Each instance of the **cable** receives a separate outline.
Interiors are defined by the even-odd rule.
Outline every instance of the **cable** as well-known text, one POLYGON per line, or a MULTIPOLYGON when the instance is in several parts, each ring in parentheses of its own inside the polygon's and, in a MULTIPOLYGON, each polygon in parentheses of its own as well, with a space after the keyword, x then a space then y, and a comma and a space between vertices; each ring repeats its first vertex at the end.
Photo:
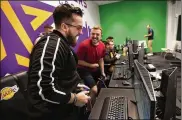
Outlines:
POLYGON ((131 79, 134 75, 134 72, 130 74, 132 75, 125 80, 127 80, 131 79))
MULTIPOLYGON (((131 79, 134 75, 134 72, 131 72, 131 76, 126 78, 126 80, 127 80, 131 79)), ((128 74, 130 70, 128 68, 127 70, 127 74, 128 74)))
POLYGON ((100 78, 98 78, 98 80, 97 85, 99 82, 99 81, 103 83, 104 87, 107 88, 107 87, 104 81, 100 78))

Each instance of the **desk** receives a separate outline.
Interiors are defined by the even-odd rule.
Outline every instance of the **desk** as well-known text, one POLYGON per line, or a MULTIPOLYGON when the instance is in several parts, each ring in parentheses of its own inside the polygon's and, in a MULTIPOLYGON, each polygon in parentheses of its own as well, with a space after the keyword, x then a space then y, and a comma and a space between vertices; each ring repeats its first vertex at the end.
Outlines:
POLYGON ((132 79, 126 80, 130 83, 132 84, 129 86, 125 86, 122 84, 123 80, 113 80, 111 79, 109 83, 109 86, 107 87, 112 88, 116 88, 129 89, 133 89, 133 86, 132 79))
POLYGON ((133 77, 130 76, 132 75, 131 71, 129 71, 129 67, 127 63, 126 65, 121 65, 121 68, 126 69, 128 69, 128 77, 131 77, 128 81, 127 79, 127 81, 132 85, 126 86, 121 83, 126 80, 114 80, 113 81, 112 77, 114 73, 113 71, 109 84, 110 85, 107 87, 111 88, 118 88, 129 89, 133 89, 133 77))
POLYGON ((89 120, 98 120, 100 116, 100 114, 104 100, 106 97, 111 96, 127 96, 129 101, 128 100, 128 105, 129 117, 132 117, 134 119, 139 119, 138 115, 137 106, 131 102, 130 101, 130 100, 134 100, 135 101, 134 89, 120 89, 108 88, 105 88, 101 89, 101 90, 96 101, 96 102, 93 107, 89 117, 89 120))
POLYGON ((181 60, 181 53, 179 52, 175 52, 176 54, 176 58, 177 58, 181 60))
MULTIPOLYGON (((121 61, 122 62, 126 61, 125 62, 129 61, 128 60, 128 56, 127 55, 125 56, 121 55, 120 59, 116 60, 114 65, 122 65, 121 61)), ((127 64, 128 64, 129 63, 127 63, 127 64)))

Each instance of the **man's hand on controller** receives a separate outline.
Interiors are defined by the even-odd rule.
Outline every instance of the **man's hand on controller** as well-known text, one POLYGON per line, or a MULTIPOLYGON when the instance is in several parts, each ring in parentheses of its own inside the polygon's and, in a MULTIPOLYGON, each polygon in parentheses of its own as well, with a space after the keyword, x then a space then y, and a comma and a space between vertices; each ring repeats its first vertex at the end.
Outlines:
POLYGON ((88 92, 90 91, 84 91, 80 92, 77 94, 75 96, 77 100, 76 101, 74 104, 76 105, 74 106, 82 107, 86 104, 87 104, 90 99, 90 96, 85 95, 90 93, 88 92))
POLYGON ((89 91, 91 89, 89 87, 83 84, 80 83, 76 86, 79 88, 83 91, 84 90, 89 91))

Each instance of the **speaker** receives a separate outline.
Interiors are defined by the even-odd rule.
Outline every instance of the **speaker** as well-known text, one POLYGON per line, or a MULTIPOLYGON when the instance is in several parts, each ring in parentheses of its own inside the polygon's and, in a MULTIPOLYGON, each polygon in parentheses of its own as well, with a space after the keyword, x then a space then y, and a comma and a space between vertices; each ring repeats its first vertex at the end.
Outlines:
POLYGON ((178 21, 177 34, 176 39, 177 41, 181 41, 181 15, 178 16, 178 21))

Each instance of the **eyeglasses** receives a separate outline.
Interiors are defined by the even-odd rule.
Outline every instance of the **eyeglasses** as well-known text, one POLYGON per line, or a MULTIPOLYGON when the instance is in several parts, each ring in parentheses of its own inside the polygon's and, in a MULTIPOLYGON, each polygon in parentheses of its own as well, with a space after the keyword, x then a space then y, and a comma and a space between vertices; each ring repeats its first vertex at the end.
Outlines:
POLYGON ((76 26, 68 23, 64 23, 67 25, 77 28, 78 30, 82 30, 83 27, 79 25, 76 26))

